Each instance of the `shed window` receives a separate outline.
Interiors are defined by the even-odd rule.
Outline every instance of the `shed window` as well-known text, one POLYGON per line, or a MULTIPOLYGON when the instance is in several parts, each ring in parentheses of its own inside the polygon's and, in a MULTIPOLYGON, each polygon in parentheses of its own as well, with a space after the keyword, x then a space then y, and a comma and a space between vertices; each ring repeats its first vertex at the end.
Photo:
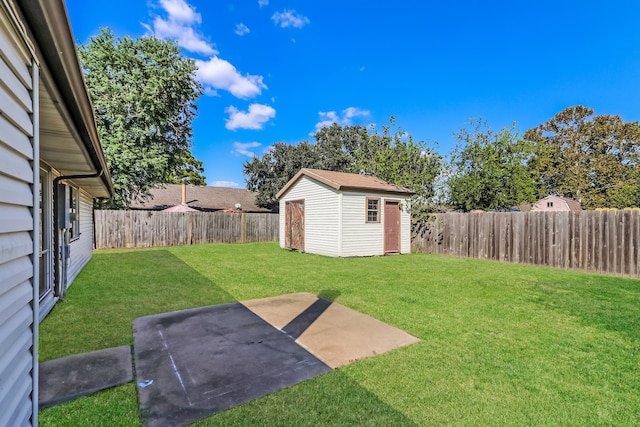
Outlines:
POLYGON ((379 222, 380 220, 379 208, 380 204, 380 199, 376 198, 367 198, 366 201, 367 206, 366 217, 366 222, 379 222))
POLYGON ((80 237, 79 198, 78 189, 74 187, 70 186, 69 189, 69 213, 70 217, 71 227, 69 231, 71 239, 76 239, 80 237))
POLYGON ((553 202, 547 202, 547 207, 553 207, 553 202))

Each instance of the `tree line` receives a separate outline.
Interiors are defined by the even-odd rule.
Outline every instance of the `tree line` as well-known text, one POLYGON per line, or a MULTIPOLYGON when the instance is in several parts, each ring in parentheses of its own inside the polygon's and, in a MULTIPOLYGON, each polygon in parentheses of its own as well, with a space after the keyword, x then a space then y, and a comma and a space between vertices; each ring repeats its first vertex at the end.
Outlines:
MULTIPOLYGON (((379 130, 370 126, 334 124, 319 130, 312 141, 304 140, 294 144, 277 142, 261 156, 245 162, 243 168, 249 190, 256 191, 259 205, 277 209, 276 193, 303 167, 374 175, 390 183, 406 187, 415 192, 412 202, 413 217, 418 224, 435 209, 444 207, 464 211, 477 210, 508 210, 552 194, 578 199, 586 209, 640 207, 640 125, 636 122, 625 122, 617 115, 596 115, 593 109, 581 105, 567 108, 545 122, 520 134, 514 125, 495 131, 483 120, 474 120, 454 134, 459 143, 447 157, 438 153, 436 147, 416 139, 397 125, 394 118, 379 130)), ((183 56, 174 41, 160 40, 154 37, 118 38, 108 29, 101 29, 100 33, 78 48, 88 90, 93 102, 97 127, 114 184, 116 194, 113 200, 98 202, 97 207, 126 208, 134 201, 144 199, 152 187, 159 184, 184 182, 205 185, 203 165, 191 154, 192 122, 197 113, 196 101, 203 92, 195 77, 196 62, 183 56)))
POLYGON ((552 194, 577 199, 586 209, 640 207, 640 125, 636 122, 624 122, 620 116, 594 115, 594 110, 580 105, 563 110, 547 121, 521 135, 513 125, 494 132, 481 118, 454 133, 459 143, 447 159, 423 141, 415 141, 410 134, 400 130, 389 132, 396 125, 392 117, 390 126, 384 126, 381 136, 373 129, 357 126, 342 126, 334 124, 317 132, 314 143, 306 141, 291 145, 278 143, 261 157, 245 162, 244 169, 248 189, 258 192, 258 200, 264 206, 276 207, 275 193, 302 167, 370 174, 392 183, 404 186, 416 192, 413 203, 417 212, 429 212, 439 208, 450 208, 462 211, 479 210, 506 211, 552 194))

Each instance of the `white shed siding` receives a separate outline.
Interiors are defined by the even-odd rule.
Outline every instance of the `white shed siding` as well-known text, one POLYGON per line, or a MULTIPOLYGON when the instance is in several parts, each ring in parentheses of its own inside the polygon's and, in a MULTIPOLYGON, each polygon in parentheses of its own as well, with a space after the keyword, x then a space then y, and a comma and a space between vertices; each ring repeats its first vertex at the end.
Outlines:
POLYGON ((304 199, 305 219, 305 252, 331 256, 340 256, 338 244, 339 238, 338 230, 340 217, 339 204, 339 195, 337 191, 308 177, 304 176, 280 199, 280 246, 285 247, 285 221, 284 217, 286 201, 304 199))
POLYGON ((344 193, 343 198, 343 234, 342 239, 343 245, 342 252, 342 256, 361 256, 384 255, 384 248, 383 207, 382 197, 374 195, 361 193, 344 193), (380 222, 374 223, 366 223, 366 197, 380 197, 380 222))
POLYGON ((406 197, 401 203, 401 242, 400 248, 401 254, 406 254, 411 252, 411 223, 410 204, 410 200, 406 197))
MULTIPOLYGON (((402 197, 371 193, 344 193, 343 202, 343 215, 342 256, 361 256, 384 255, 384 200, 400 200, 401 204, 407 203, 406 199, 402 197), (366 223, 366 198, 380 198, 380 223, 366 223)), ((404 207, 401 211, 401 238, 400 253, 410 253, 410 214, 404 207)))
POLYGON ((67 278, 69 286, 82 269, 91 259, 93 246, 93 201, 91 196, 85 191, 80 189, 79 193, 80 199, 79 213, 80 229, 80 237, 71 242, 70 263, 67 278))
POLYGON ((37 330, 34 312, 38 304, 34 297, 36 287, 35 280, 37 267, 34 263, 34 240, 32 235, 38 232, 34 218, 34 193, 37 189, 37 154, 32 145, 32 138, 37 127, 31 120, 33 101, 33 76, 31 72, 32 57, 14 23, 11 11, 5 8, 6 3, 1 3, 0 9, 0 220, 0 425, 25 425, 37 422, 34 410, 37 404, 34 399, 35 353, 37 330))

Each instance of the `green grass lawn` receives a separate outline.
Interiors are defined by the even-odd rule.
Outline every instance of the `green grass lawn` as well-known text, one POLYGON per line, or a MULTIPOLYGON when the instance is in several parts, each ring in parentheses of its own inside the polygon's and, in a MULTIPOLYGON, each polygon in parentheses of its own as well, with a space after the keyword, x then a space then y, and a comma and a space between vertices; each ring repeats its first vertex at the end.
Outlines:
MULTIPOLYGON (((388 257, 336 259, 280 250, 277 244, 209 245, 142 250, 98 251, 74 283, 66 297, 40 325, 40 361, 133 343, 131 322, 135 317, 181 309, 300 292, 337 294, 335 301, 402 329, 420 338, 422 342, 364 360, 198 422, 197 426, 230 425, 288 426, 317 425, 618 425, 640 425, 640 280, 477 260, 417 254, 388 257)), ((40 425, 133 426, 139 424, 135 386, 129 384, 40 411, 40 425)))

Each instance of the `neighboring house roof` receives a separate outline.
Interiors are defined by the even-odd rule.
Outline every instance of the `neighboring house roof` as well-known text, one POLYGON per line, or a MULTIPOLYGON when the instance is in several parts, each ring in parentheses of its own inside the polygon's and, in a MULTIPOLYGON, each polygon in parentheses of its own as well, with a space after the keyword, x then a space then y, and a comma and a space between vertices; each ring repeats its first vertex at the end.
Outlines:
POLYGON ((172 206, 170 207, 162 210, 161 212, 197 212, 197 210, 190 207, 185 204, 181 204, 179 205, 172 206))
MULTIPOLYGON (((266 208, 258 207, 256 203, 256 193, 243 189, 206 186, 199 186, 187 185, 186 190, 185 205, 196 210, 207 211, 214 211, 230 209, 234 209, 237 203, 241 206, 242 211, 247 212, 272 212, 266 208)), ((161 187, 150 190, 151 198, 143 202, 137 201, 131 204, 131 209, 154 210, 162 210, 174 206, 182 205, 182 186, 179 184, 165 184, 161 187)))
POLYGON ((106 161, 99 140, 94 118, 94 111, 85 84, 74 38, 70 26, 63 0, 17 0, 35 40, 39 57, 43 59, 45 67, 41 67, 39 91, 40 107, 40 158, 56 169, 64 176, 76 176, 72 180, 96 197, 111 197, 114 191, 106 161))
POLYGON ((546 210, 545 202, 553 200, 560 203, 564 203, 569 211, 579 211, 583 210, 580 202, 576 200, 570 198, 559 196, 554 195, 550 195, 540 200, 532 207, 534 208, 530 209, 534 211, 539 210, 546 210))
POLYGON ((388 183, 376 177, 372 176, 315 169, 303 168, 280 190, 276 196, 278 198, 282 197, 299 179, 305 176, 324 184, 339 191, 348 191, 371 192, 397 194, 407 196, 414 194, 411 190, 400 186, 388 183))

